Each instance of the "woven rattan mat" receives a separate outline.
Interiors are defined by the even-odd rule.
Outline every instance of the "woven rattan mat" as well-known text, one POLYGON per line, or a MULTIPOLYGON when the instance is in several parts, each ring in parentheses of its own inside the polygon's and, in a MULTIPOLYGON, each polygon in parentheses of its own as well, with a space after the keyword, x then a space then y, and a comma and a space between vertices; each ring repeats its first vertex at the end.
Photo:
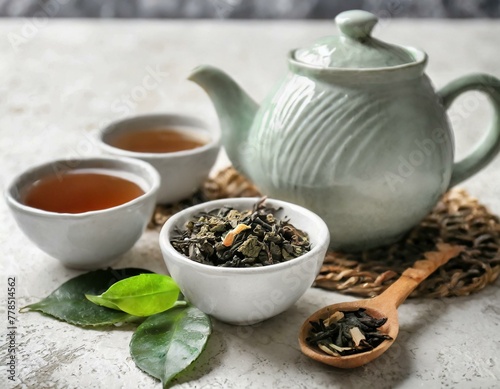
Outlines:
MULTIPOLYGON (((500 223, 498 217, 491 213, 463 190, 454 189, 445 194, 430 214, 401 240, 390 246, 354 254, 350 253, 329 252, 314 285, 321 288, 359 296, 374 296, 380 294, 398 278, 405 269, 409 267, 417 260, 423 258, 426 251, 433 251, 437 243, 441 242, 461 245, 466 248, 461 254, 439 269, 427 279, 412 293, 411 297, 427 297, 432 298, 467 295, 478 291, 496 280, 500 272, 500 223)), ((213 178, 207 180, 199 192, 189 199, 171 206, 158 206, 149 227, 159 229, 171 215, 192 205, 215 199, 232 197, 259 196, 258 190, 231 167, 221 171, 213 178)))

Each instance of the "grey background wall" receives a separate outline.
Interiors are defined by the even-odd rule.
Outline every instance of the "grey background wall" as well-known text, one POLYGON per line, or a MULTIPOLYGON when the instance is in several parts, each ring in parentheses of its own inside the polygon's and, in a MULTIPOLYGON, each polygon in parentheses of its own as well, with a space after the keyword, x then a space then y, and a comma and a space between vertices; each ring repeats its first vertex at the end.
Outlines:
POLYGON ((302 0, 0 0, 0 17, 30 17, 35 16, 109 18, 215 18, 246 19, 254 18, 267 19, 299 19, 303 18, 320 19, 332 18, 341 11, 355 8, 368 10, 382 17, 469 18, 500 18, 500 0, 494 0, 302 0))

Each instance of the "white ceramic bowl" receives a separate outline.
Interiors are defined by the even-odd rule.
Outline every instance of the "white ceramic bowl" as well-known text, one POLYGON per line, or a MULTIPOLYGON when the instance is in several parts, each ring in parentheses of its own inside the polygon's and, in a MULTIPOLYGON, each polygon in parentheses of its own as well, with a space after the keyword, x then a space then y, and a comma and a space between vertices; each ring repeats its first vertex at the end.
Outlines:
POLYGON ((231 324, 244 325, 253 324, 274 316, 288 309, 299 299, 312 284, 319 271, 329 244, 329 234, 327 226, 321 218, 305 208, 286 202, 268 199, 266 204, 275 208, 282 207, 278 217, 289 217, 291 224, 308 233, 312 248, 310 252, 289 261, 273 265, 251 268, 237 268, 217 267, 198 263, 189 259, 174 249, 170 242, 171 237, 177 236, 176 229, 184 230, 184 223, 200 213, 228 206, 240 210, 249 210, 256 202, 257 198, 233 198, 213 201, 191 207, 172 216, 161 229, 159 240, 163 256, 170 275, 178 284, 185 297, 202 311, 220 320, 231 324))
POLYGON ((117 121, 107 126, 100 132, 98 142, 103 151, 112 155, 136 158, 149 163, 155 167, 161 176, 161 183, 156 202, 163 204, 176 202, 189 197, 199 188, 206 179, 217 158, 220 148, 220 132, 216 129, 208 126, 196 118, 184 115, 166 114, 150 114, 130 118, 117 121), (135 152, 114 147, 110 143, 114 136, 124 133, 137 132, 155 128, 174 128, 179 131, 188 131, 205 139, 207 143, 203 146, 188 150, 165 153, 155 153, 135 152))
POLYGON ((43 251, 59 260, 68 267, 83 269, 94 269, 108 266, 116 260, 118 256, 131 248, 140 237, 152 215, 156 201, 155 197, 159 187, 160 179, 156 170, 147 163, 133 159, 123 158, 92 158, 69 161, 61 160, 49 162, 32 168, 17 176, 8 187, 4 195, 18 225, 30 240, 43 251), (29 187, 35 182, 45 176, 60 172, 79 169, 91 169, 95 171, 101 170, 105 173, 115 174, 135 182, 144 190, 144 194, 124 204, 107 209, 74 214, 50 212, 24 205, 23 200, 29 187))

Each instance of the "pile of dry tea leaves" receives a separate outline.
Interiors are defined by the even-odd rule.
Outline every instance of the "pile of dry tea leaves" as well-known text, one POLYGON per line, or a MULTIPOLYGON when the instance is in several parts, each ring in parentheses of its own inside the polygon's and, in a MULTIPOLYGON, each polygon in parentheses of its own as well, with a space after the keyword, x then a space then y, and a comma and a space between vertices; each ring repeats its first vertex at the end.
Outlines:
POLYGON ((306 340, 309 344, 314 345, 321 349, 324 353, 334 356, 339 356, 350 355, 365 352, 373 349, 379 345, 385 340, 392 340, 391 337, 378 331, 378 328, 384 325, 388 318, 376 319, 365 312, 365 309, 361 308, 356 311, 337 311, 325 320, 321 319, 316 322, 310 322, 312 327, 311 334, 306 340))
POLYGON ((227 207, 198 215, 186 223, 184 231, 178 231, 179 235, 171 240, 172 246, 179 252, 194 261, 204 264, 223 267, 254 267, 271 265, 287 261, 300 256, 310 250, 310 243, 306 233, 296 228, 285 219, 279 219, 276 215, 279 210, 265 206, 265 197, 256 203, 252 210, 242 211, 227 207))

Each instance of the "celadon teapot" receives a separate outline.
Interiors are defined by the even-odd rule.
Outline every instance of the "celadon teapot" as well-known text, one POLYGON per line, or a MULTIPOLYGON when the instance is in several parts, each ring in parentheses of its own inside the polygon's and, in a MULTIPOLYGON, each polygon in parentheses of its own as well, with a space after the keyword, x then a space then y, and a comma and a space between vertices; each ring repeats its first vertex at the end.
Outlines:
POLYGON ((332 248, 349 251, 370 248, 394 242, 425 217, 446 190, 481 170, 500 150, 500 80, 485 74, 469 75, 456 80, 436 93, 424 71, 427 55, 416 48, 395 46, 372 38, 371 32, 378 19, 373 14, 363 11, 352 10, 340 14, 335 18, 341 34, 320 39, 310 47, 290 51, 288 58, 289 72, 259 107, 226 73, 209 66, 200 66, 188 77, 207 91, 220 118, 223 144, 233 165, 254 183, 265 195, 303 205, 321 216, 329 226, 332 248), (486 93, 494 107, 495 121, 477 147, 462 161, 454 164, 454 139, 445 112, 457 95, 470 90, 479 90, 486 93))

